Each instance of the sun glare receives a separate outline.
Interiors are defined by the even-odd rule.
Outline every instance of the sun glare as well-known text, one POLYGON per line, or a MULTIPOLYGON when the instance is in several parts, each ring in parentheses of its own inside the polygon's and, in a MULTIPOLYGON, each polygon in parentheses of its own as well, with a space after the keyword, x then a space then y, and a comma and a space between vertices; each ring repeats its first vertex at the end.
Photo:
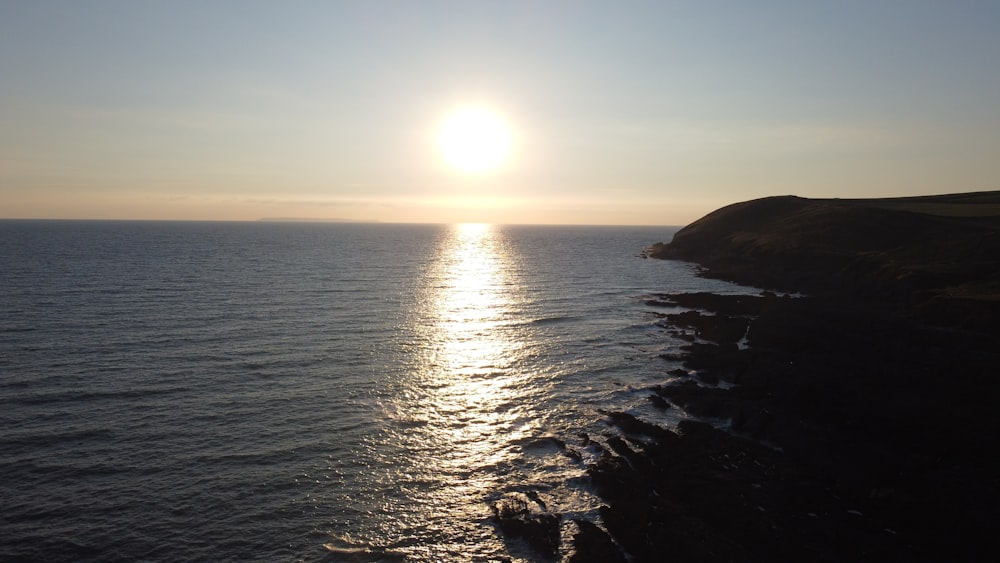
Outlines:
POLYGON ((478 107, 467 107, 452 113, 441 126, 438 132, 439 147, 449 165, 460 171, 470 173, 483 173, 495 170, 502 166, 508 158, 511 150, 512 138, 510 129, 502 117, 490 109, 478 107))

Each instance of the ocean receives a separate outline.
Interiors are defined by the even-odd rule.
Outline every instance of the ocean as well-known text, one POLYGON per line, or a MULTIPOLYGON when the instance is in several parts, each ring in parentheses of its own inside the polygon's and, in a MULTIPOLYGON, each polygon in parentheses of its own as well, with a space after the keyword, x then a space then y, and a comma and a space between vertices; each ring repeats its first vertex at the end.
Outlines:
POLYGON ((647 401, 648 387, 664 382, 674 365, 659 356, 680 349, 646 300, 656 292, 703 291, 746 294, 747 289, 697 276, 693 265, 638 257, 649 243, 669 240, 676 227, 615 227, 274 223, 36 221, 0 220, 0 561, 408 561, 535 560, 527 546, 505 540, 491 521, 490 503, 513 491, 541 491, 550 510, 563 515, 564 539, 569 539, 573 517, 597 521, 599 504, 584 473, 593 455, 582 439, 612 432, 600 411, 621 410, 668 426, 686 415, 679 408, 660 412, 647 401), (567 457, 562 442, 581 455, 567 457))

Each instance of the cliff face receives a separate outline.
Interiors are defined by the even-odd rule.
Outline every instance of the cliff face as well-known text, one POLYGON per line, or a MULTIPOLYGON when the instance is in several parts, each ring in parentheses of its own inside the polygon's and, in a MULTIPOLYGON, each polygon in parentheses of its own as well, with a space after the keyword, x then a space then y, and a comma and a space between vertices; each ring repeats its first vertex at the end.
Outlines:
POLYGON ((970 322, 977 325, 986 321, 974 318, 1000 311, 1000 191, 943 196, 859 200, 809 199, 792 196, 771 197, 731 205, 720 209, 678 231, 669 244, 657 244, 646 251, 649 257, 692 261, 706 267, 705 275, 767 288, 831 295, 886 298, 910 302, 916 309, 933 316, 952 312, 962 318, 946 322, 970 322))

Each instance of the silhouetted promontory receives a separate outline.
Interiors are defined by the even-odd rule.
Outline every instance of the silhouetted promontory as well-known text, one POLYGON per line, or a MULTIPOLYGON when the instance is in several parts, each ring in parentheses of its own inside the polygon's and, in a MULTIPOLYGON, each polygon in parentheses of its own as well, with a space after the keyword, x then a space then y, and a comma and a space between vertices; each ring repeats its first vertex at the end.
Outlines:
POLYGON ((810 199, 792 196, 770 197, 731 205, 715 211, 677 232, 669 244, 657 243, 647 250, 648 257, 694 261, 705 268, 705 275, 760 287, 822 295, 836 295, 909 301, 915 313, 949 324, 967 323, 987 329, 1000 308, 1000 191, 883 199, 810 199))
MULTIPOLYGON (((670 244, 656 244, 645 253, 650 257, 691 261, 703 266, 703 274, 768 289, 760 295, 660 294, 647 300, 667 333, 688 343, 679 354, 664 355, 664 383, 649 390, 654 406, 683 409, 691 418, 674 429, 658 428, 627 413, 609 413, 607 419, 621 434, 606 436, 607 449, 588 473, 606 504, 600 512, 609 537, 633 561, 996 561, 1000 555, 994 539, 1000 530, 1000 377, 1000 191, 927 197, 851 200, 774 197, 726 206, 677 232, 670 244)), ((580 526, 576 545, 604 542, 603 532, 580 526)), ((570 559, 576 562, 603 560, 579 548, 570 559)))

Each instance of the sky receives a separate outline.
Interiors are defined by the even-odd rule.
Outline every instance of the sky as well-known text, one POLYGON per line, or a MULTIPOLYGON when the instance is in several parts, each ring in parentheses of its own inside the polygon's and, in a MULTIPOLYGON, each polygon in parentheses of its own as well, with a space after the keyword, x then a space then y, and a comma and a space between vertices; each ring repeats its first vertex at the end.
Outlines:
POLYGON ((683 225, 723 205, 770 195, 794 194, 806 197, 883 197, 1000 190, 1000 2, 962 0, 724 1, 318 1, 0 0, 0 218, 242 220, 281 217, 397 222, 454 222, 683 225), (435 140, 438 128, 455 110, 469 106, 491 108, 509 126, 511 151, 501 168, 472 174, 448 165, 435 140))

